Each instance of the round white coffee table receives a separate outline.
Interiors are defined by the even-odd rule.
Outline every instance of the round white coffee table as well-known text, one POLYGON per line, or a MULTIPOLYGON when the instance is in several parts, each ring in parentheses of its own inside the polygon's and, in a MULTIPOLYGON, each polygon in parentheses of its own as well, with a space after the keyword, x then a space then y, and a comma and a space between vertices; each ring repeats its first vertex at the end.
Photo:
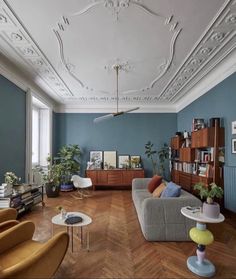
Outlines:
POLYGON ((197 256, 193 256, 189 257, 187 261, 187 265, 190 271, 200 276, 209 277, 213 276, 215 273, 215 267, 209 260, 205 259, 205 246, 211 244, 214 240, 213 234, 208 230, 206 228, 206 223, 219 223, 224 221, 224 217, 221 213, 218 218, 209 218, 205 216, 201 213, 200 207, 196 208, 192 208, 188 206, 181 208, 181 212, 184 216, 197 222, 196 226, 190 230, 190 237, 194 242, 198 244, 197 249, 197 256))
POLYGON ((86 248, 88 252, 89 250, 89 234, 88 225, 92 223, 92 218, 87 215, 83 213, 79 212, 67 212, 66 217, 62 218, 62 216, 61 214, 55 215, 57 216, 52 217, 51 222, 52 220, 52 234, 53 232, 53 225, 58 225, 67 227, 67 231, 69 234, 69 229, 71 229, 71 243, 72 253, 73 251, 73 241, 74 227, 77 227, 78 229, 78 236, 79 234, 79 227, 80 229, 80 235, 81 247, 83 247, 83 241, 84 243, 83 234, 83 227, 86 227, 86 248), (70 217, 71 216, 78 216, 82 218, 82 221, 77 223, 71 224, 69 224, 65 223, 66 218, 70 217))

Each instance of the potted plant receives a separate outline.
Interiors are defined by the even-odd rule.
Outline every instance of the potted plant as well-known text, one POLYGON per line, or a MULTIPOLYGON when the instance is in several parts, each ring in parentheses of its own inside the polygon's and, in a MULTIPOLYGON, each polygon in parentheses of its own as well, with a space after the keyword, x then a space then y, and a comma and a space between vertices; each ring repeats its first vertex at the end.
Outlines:
POLYGON ((201 182, 198 183, 194 185, 194 190, 197 190, 200 197, 203 199, 205 198, 206 200, 203 204, 202 213, 207 217, 214 218, 218 218, 220 213, 220 207, 218 203, 214 202, 214 198, 216 198, 221 199, 223 196, 223 189, 219 186, 217 186, 214 182, 208 185, 205 184, 201 182))
POLYGON ((57 159, 59 160, 61 167, 61 190, 68 191, 73 190, 73 185, 71 181, 71 178, 73 174, 77 174, 80 169, 80 164, 79 160, 81 152, 79 146, 76 144, 70 144, 61 147, 58 153, 59 157, 57 159))
POLYGON ((44 171, 42 171, 44 184, 45 184, 45 188, 47 196, 48 197, 56 197, 59 195, 61 180, 62 168, 61 164, 53 164, 52 162, 52 158, 49 156, 47 159, 47 169, 44 173, 44 171))
POLYGON ((151 159, 153 170, 153 175, 155 175, 155 174, 164 176, 165 174, 165 169, 164 165, 165 161, 169 156, 169 148, 167 144, 165 142, 163 146, 164 147, 161 147, 159 151, 153 149, 154 144, 149 141, 145 145, 145 153, 147 156, 147 157, 151 159), (160 166, 161 167, 157 168, 157 162, 159 158, 159 162, 160 166))
POLYGON ((17 175, 13 172, 6 172, 4 175, 5 179, 5 183, 13 185, 19 184, 19 183, 21 180, 21 178, 16 176, 17 175))

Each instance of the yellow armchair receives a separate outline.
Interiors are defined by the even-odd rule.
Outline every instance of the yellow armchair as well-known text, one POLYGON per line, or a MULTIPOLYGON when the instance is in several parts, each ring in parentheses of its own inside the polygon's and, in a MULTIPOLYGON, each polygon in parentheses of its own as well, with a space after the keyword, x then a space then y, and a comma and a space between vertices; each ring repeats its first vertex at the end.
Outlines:
POLYGON ((5 209, 1 209, 0 212, 0 223, 10 220, 15 220, 17 216, 17 210, 14 208, 3 208, 5 209))
POLYGON ((14 226, 20 222, 16 220, 17 214, 17 210, 13 208, 7 208, 5 209, 1 209, 0 212, 0 233, 14 226))
POLYGON ((55 235, 45 243, 41 243, 37 241, 32 240, 35 228, 35 224, 29 221, 24 221, 5 231, 0 234, 0 278, 51 278, 57 270, 61 263, 67 251, 69 240, 69 235, 65 232, 61 232, 55 235))

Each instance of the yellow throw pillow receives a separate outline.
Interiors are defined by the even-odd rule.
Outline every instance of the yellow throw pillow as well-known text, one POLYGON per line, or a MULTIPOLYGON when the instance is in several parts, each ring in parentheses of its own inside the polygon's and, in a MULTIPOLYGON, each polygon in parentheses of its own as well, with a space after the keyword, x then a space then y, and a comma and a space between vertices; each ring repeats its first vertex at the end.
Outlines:
POLYGON ((153 194, 152 192, 153 197, 160 197, 162 192, 165 188, 166 186, 164 182, 160 184, 153 192, 153 194))

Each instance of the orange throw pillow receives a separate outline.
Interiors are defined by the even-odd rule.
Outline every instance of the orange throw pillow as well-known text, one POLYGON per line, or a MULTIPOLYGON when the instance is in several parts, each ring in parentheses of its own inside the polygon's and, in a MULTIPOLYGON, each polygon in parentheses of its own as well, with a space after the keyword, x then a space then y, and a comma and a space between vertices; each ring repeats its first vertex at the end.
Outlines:
POLYGON ((148 184, 148 190, 150 193, 154 193, 153 192, 162 182, 162 177, 157 175, 154 175, 148 184))
POLYGON ((162 192, 165 188, 166 186, 164 182, 162 183, 155 189, 153 193, 152 192, 153 197, 160 197, 162 192))

